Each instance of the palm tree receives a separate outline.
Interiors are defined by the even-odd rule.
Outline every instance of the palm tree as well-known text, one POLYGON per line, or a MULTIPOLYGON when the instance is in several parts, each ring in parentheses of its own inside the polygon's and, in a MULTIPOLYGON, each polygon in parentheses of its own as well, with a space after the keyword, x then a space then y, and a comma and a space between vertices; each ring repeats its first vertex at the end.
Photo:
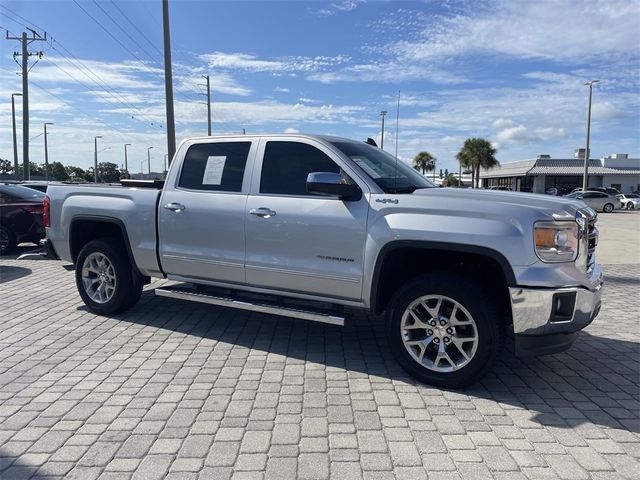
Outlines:
POLYGON ((472 173, 472 186, 479 189, 479 176, 481 168, 490 169, 500 164, 495 157, 497 150, 487 140, 480 138, 468 138, 461 149, 456 156, 459 162, 461 167, 470 168, 472 173))
POLYGON ((436 158, 432 156, 429 152, 424 151, 419 153, 415 156, 413 160, 414 168, 419 171, 421 171, 424 176, 426 172, 433 171, 435 168, 436 158))

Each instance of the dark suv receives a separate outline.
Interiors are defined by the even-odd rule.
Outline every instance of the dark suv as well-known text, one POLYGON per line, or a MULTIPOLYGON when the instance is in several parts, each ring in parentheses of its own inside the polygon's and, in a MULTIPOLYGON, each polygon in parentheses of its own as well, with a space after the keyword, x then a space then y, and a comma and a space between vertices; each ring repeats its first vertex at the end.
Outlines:
POLYGON ((0 254, 10 253, 19 243, 26 242, 38 243, 45 235, 43 219, 43 203, 45 196, 42 192, 15 184, 0 184, 0 254))

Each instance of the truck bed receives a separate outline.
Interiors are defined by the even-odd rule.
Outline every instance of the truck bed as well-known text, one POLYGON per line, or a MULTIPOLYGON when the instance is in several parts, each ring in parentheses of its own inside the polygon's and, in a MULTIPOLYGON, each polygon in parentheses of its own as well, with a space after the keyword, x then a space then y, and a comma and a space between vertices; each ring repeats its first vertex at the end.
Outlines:
POLYGON ((48 230, 47 235, 61 259, 74 262, 71 247, 68 243, 69 235, 73 222, 89 222, 93 219, 108 220, 123 229, 128 239, 136 265, 143 275, 156 275, 161 272, 156 251, 157 241, 157 208, 161 193, 157 188, 110 185, 80 184, 76 185, 62 184, 51 184, 46 194, 50 197, 50 208, 51 226, 48 230))

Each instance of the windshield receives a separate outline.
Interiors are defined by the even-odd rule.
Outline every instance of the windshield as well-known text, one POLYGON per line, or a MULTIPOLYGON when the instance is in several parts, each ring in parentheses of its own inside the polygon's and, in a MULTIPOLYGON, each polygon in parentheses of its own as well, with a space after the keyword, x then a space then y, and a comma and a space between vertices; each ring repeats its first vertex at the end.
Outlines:
POLYGON ((346 142, 332 142, 332 144, 355 162, 365 174, 371 178, 385 193, 411 193, 418 189, 436 187, 429 180, 405 163, 380 149, 364 143, 346 142))
POLYGON ((2 185, 0 188, 3 192, 14 197, 24 200, 35 200, 42 199, 45 195, 45 194, 32 188, 28 188, 23 186, 15 185, 2 185))

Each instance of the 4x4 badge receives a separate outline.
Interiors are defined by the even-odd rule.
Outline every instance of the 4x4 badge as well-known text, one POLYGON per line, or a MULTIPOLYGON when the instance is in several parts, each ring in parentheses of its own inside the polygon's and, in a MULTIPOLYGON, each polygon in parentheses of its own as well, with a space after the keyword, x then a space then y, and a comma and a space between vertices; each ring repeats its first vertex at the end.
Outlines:
POLYGON ((382 199, 376 199, 375 201, 379 203, 391 203, 398 204, 399 202, 399 200, 397 199, 393 199, 386 198, 382 199))

